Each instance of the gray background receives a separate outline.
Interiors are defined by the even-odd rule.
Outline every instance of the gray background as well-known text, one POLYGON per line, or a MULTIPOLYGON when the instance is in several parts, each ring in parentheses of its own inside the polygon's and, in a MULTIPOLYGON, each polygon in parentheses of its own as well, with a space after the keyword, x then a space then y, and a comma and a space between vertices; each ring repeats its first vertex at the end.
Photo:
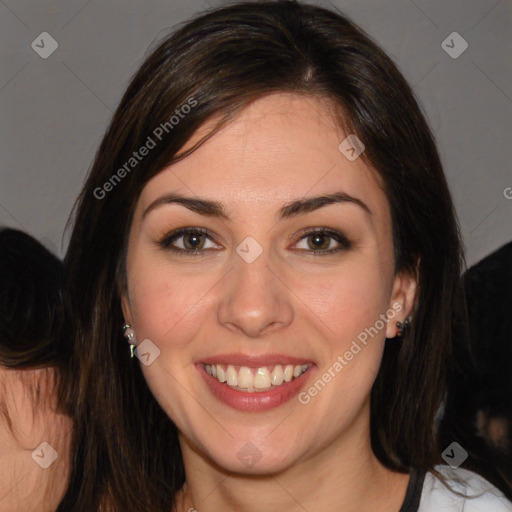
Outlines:
MULTIPOLYGON (((174 25, 211 6, 222 5, 220 0, 46 0, 1 0, 0 5, 0 112, 1 116, 0 149, 0 225, 20 228, 32 234, 61 256, 66 248, 64 226, 111 116, 130 78, 140 65, 150 44, 170 31, 174 25), (48 59, 42 59, 30 45, 43 32, 48 32, 58 43, 58 48, 48 59)), ((397 64, 416 91, 435 134, 457 209, 467 250, 467 264, 472 264, 512 239, 512 199, 507 199, 504 192, 512 183, 511 159, 512 119, 512 0, 396 0, 390 1, 332 0, 332 4, 348 15, 380 43, 397 64), (451 58, 440 45, 455 30, 469 43, 468 49, 457 58, 451 58)), ((318 5, 329 6, 329 2, 317 1, 318 5)))

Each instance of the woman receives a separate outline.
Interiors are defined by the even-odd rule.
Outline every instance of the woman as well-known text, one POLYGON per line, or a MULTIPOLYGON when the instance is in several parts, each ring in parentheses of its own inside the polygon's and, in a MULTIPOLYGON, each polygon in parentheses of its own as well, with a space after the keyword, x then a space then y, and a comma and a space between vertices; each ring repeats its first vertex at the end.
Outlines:
POLYGON ((62 262, 31 236, 18 230, 4 228, 0 230, 0 442, 1 449, 0 468, 0 511, 23 512, 30 510, 53 512, 65 494, 69 476, 69 453, 73 427, 70 408, 63 399, 63 391, 69 378, 67 374, 70 352, 69 338, 64 335, 62 296, 62 262))
POLYGON ((222 510, 413 511, 439 509, 439 504, 459 511, 465 495, 484 494, 471 500, 477 510, 510 510, 500 492, 475 474, 446 467, 434 431, 434 416, 441 402, 453 310, 460 301, 461 244, 452 203, 432 135, 408 85, 391 60, 364 33, 340 14, 300 2, 239 3, 212 11, 184 25, 151 53, 131 82, 104 137, 78 203, 66 262, 67 304, 74 321, 78 385, 74 396, 79 426, 75 471, 61 510, 150 511, 222 510))

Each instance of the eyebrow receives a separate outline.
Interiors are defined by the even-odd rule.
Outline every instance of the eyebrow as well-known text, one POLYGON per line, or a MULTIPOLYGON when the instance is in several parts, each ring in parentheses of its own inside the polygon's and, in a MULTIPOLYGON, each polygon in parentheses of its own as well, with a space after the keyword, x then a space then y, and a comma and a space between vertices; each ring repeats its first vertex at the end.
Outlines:
MULTIPOLYGON (((340 191, 335 193, 295 200, 284 205, 279 211, 279 216, 280 220, 286 219, 317 210, 328 205, 338 203, 344 204, 347 203, 357 205, 370 215, 374 215, 369 207, 361 200, 340 191)), ((202 215, 221 218, 226 220, 230 220, 225 204, 221 202, 198 198, 188 197, 177 194, 167 194, 157 199, 148 206, 143 213, 142 218, 144 219, 149 212, 163 205, 170 204, 179 204, 194 212, 198 213, 202 215)))

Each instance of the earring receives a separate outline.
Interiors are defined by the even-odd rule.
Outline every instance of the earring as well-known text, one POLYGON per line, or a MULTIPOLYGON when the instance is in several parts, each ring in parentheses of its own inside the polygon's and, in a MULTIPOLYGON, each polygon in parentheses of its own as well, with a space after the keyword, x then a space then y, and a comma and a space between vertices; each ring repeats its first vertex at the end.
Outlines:
POLYGON ((396 325, 398 329, 397 336, 400 337, 403 335, 404 331, 408 330, 407 329, 410 325, 410 320, 411 319, 407 318, 403 321, 405 322, 399 322, 401 321, 396 322, 396 325))
POLYGON ((134 349, 136 348, 136 344, 135 333, 131 326, 129 324, 125 324, 122 328, 123 330, 124 336, 126 340, 130 345, 130 357, 133 358, 134 356, 134 349))

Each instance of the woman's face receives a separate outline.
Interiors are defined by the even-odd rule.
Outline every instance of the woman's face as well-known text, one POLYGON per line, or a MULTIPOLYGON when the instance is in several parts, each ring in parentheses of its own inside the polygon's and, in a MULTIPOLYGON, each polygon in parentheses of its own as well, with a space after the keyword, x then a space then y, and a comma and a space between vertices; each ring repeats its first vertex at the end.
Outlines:
MULTIPOLYGON (((127 261, 128 290, 122 301, 126 320, 134 327, 138 343, 148 340, 138 349, 143 371, 152 393, 179 429, 185 461, 189 452, 230 471, 256 473, 280 470, 323 453, 338 442, 368 442, 369 394, 378 371, 386 337, 397 335, 396 322, 406 318, 414 297, 414 280, 404 275, 394 275, 392 232, 389 205, 375 171, 343 146, 345 154, 338 147, 346 137, 336 126, 324 103, 316 99, 282 93, 260 98, 190 156, 159 173, 147 183, 140 196, 131 228, 127 261)), ((206 132, 201 129, 186 146, 191 146, 206 132)))

